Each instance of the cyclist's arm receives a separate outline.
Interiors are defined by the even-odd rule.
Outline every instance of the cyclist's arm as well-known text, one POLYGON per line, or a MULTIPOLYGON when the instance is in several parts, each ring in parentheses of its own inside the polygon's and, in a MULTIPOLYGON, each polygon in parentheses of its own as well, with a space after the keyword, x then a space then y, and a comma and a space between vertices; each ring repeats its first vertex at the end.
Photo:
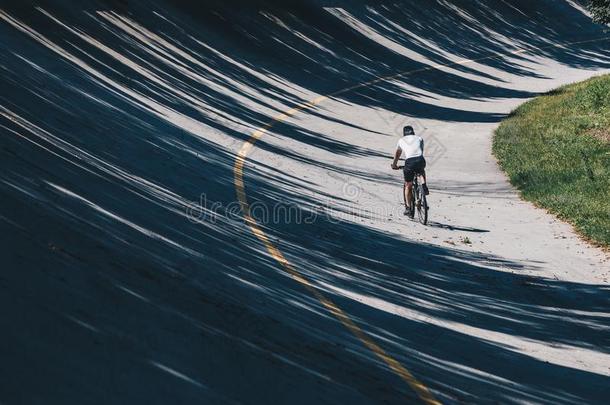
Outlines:
POLYGON ((396 169, 398 166, 398 162, 402 154, 402 151, 400 147, 398 147, 395 152, 394 159, 392 164, 392 168, 396 169))
POLYGON ((424 142, 423 138, 419 138, 421 139, 421 144, 422 156, 424 152, 424 142))

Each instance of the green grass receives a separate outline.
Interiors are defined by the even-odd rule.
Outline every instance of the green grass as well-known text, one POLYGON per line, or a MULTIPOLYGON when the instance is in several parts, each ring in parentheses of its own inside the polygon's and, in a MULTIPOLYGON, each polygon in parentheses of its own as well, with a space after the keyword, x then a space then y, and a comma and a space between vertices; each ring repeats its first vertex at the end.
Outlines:
POLYGON ((610 74, 560 88, 524 104, 515 110, 496 131, 493 147, 494 153, 513 184, 520 190, 524 198, 546 209, 574 225, 578 231, 588 239, 606 247, 610 246, 610 74))

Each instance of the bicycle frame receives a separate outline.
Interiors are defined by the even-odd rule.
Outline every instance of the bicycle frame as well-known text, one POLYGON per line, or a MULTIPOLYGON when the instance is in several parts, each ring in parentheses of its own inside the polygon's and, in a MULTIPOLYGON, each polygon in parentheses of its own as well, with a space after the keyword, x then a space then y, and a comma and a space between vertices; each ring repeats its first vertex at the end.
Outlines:
MULTIPOLYGON (((426 197, 422 187, 421 186, 421 180, 423 180, 423 173, 417 173, 414 177, 412 184, 411 197, 411 201, 409 205, 412 209, 414 214, 416 209, 418 215, 419 222, 426 226, 428 219, 428 206, 426 197)), ((403 198, 405 203, 405 207, 407 206, 406 201, 406 188, 408 184, 404 183, 403 188, 403 198)))

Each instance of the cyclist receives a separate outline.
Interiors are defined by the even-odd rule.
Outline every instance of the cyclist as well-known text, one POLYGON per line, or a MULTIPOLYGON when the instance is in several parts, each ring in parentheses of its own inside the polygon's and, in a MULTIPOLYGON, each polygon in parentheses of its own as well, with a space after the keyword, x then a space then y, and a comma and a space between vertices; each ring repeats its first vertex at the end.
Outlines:
POLYGON ((412 183, 415 175, 421 173, 423 179, 422 186, 426 195, 430 194, 426 183, 426 176, 425 172, 426 162, 423 155, 424 149, 424 141, 421 137, 416 135, 412 126, 405 126, 403 129, 403 136, 398 141, 393 162, 391 166, 393 170, 399 170, 398 161, 404 153, 405 159, 404 171, 405 191, 405 210, 404 215, 414 216, 415 207, 410 206, 412 198, 412 183))

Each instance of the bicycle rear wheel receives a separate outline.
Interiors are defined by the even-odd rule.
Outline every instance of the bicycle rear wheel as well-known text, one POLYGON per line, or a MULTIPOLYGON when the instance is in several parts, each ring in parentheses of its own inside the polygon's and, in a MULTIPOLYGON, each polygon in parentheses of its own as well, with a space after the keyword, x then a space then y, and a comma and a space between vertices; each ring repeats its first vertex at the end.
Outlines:
POLYGON ((417 191, 417 199, 419 203, 417 206, 418 218, 420 223, 427 226, 428 216, 428 208, 427 199, 425 193, 424 188, 418 184, 417 191))

